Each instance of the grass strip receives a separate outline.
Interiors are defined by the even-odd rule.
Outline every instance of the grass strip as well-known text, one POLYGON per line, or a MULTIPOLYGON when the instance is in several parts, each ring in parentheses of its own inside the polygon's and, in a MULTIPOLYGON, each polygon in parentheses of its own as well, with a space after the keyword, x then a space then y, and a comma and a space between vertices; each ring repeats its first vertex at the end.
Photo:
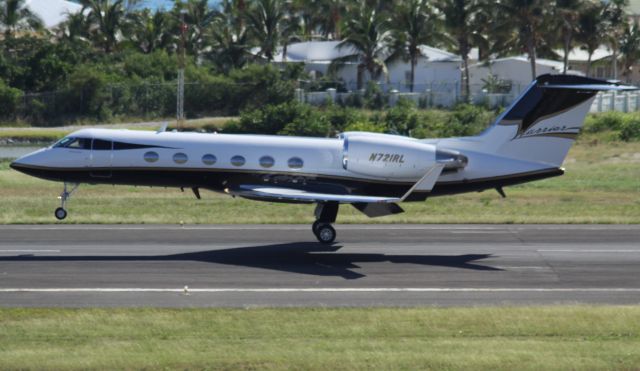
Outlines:
POLYGON ((557 306, 551 307, 421 308, 407 309, 380 308, 358 309, 139 309, 0 309, 0 369, 139 369, 144 368, 221 369, 469 369, 634 369, 640 366, 640 306, 557 306))

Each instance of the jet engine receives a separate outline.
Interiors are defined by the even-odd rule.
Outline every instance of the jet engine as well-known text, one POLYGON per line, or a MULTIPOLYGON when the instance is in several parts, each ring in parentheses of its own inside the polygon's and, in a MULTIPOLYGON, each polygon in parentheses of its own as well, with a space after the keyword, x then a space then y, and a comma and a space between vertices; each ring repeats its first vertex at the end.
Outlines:
POLYGON ((413 139, 390 135, 378 135, 343 135, 343 155, 342 164, 344 169, 356 174, 382 178, 407 179, 419 179, 436 163, 436 149, 434 145, 423 143, 413 139))

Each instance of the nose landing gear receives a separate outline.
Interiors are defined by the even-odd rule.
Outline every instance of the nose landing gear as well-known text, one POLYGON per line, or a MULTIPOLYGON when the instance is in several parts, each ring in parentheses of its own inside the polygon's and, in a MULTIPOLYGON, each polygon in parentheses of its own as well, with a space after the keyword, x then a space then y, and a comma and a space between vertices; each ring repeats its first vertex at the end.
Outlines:
POLYGON ((325 203, 318 203, 315 212, 316 220, 312 226, 312 230, 318 241, 323 244, 331 244, 334 242, 337 235, 335 230, 331 224, 335 222, 339 207, 339 202, 327 202, 325 203))
POLYGON ((67 215, 67 211, 64 209, 66 202, 77 189, 80 185, 77 183, 72 183, 71 182, 72 186, 71 190, 68 190, 68 183, 64 181, 64 187, 63 191, 58 198, 61 200, 61 207, 56 208, 54 212, 55 217, 59 220, 65 219, 67 215))

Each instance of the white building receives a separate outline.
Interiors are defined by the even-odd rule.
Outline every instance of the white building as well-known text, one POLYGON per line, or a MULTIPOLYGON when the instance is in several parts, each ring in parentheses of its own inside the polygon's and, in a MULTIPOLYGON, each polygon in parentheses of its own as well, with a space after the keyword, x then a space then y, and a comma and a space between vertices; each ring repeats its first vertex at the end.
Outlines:
POLYGON ((82 7, 81 5, 69 1, 61 0, 26 0, 26 7, 42 19, 45 28, 50 29, 54 28, 67 19, 68 14, 72 14, 81 11, 82 7))
MULTIPOLYGON (((461 59, 457 56, 442 50, 427 46, 420 46, 422 54, 415 69, 415 84, 414 91, 423 92, 427 90, 436 91, 459 91, 460 79, 460 69, 461 59)), ((339 41, 312 41, 292 44, 288 46, 286 58, 283 54, 283 49, 279 48, 274 58, 274 63, 284 63, 301 62, 305 64, 305 69, 314 78, 319 78, 326 75, 332 62, 337 59, 356 55, 356 51, 349 47, 338 48, 339 41)), ((407 93, 410 89, 410 71, 411 67, 409 61, 398 60, 387 63, 388 73, 386 82, 384 75, 378 80, 389 89, 394 89, 407 93)), ((355 90, 357 86, 357 62, 348 62, 336 71, 336 79, 344 82, 349 90, 355 90)), ((365 81, 369 78, 365 72, 365 81)))
MULTIPOLYGON (((486 82, 493 76, 512 87, 508 93, 517 94, 532 82, 531 65, 528 56, 516 56, 514 57, 507 57, 479 63, 469 66, 470 84, 470 88, 472 95, 481 95, 487 84, 486 82)), ((561 74, 563 71, 563 62, 538 58, 536 60, 536 75, 549 74, 561 74)), ((580 72, 570 70, 566 73, 584 75, 580 72)))

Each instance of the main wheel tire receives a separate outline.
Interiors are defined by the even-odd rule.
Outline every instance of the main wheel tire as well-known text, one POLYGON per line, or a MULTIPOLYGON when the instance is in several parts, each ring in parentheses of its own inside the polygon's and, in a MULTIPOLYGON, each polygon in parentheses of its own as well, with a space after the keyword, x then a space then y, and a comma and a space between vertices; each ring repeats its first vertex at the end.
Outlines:
POLYGON ((56 209, 54 213, 55 217, 59 220, 61 220, 65 219, 67 215, 67 211, 61 207, 60 207, 56 209))
POLYGON ((316 220, 312 225, 312 230, 315 236, 316 235, 317 237, 317 230, 320 225, 323 224, 323 223, 318 220, 316 220))
POLYGON ((330 244, 334 242, 336 237, 336 231, 330 224, 322 223, 317 226, 315 230, 315 234, 319 242, 325 244, 330 244))

